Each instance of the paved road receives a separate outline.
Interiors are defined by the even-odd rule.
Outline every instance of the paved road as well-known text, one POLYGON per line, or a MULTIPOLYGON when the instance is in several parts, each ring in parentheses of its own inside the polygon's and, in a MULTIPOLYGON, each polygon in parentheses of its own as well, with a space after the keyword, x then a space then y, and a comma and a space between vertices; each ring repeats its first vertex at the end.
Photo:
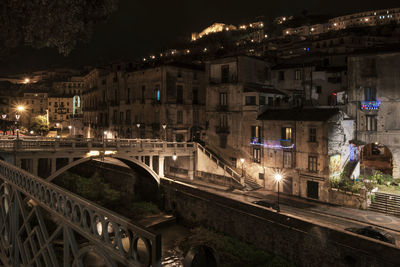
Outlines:
MULTIPOLYGON (((375 226, 385 230, 394 236, 399 242, 400 240, 400 218, 375 212, 330 205, 307 200, 291 196, 281 195, 280 202, 280 213, 307 221, 319 224, 323 226, 344 230, 345 228, 354 227, 375 226)), ((271 209, 251 203, 261 199, 271 203, 275 202, 277 199, 276 193, 262 189, 254 191, 243 191, 239 190, 229 191, 227 187, 215 185, 199 181, 190 181, 179 178, 179 182, 190 184, 206 191, 237 200, 266 209, 271 209)), ((400 247, 400 242, 396 246, 400 247)))

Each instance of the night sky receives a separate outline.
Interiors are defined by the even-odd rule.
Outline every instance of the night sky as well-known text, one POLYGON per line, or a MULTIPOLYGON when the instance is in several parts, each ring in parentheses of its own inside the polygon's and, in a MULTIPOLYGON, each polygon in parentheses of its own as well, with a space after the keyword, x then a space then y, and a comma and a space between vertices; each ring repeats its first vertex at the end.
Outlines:
POLYGON ((54 67, 78 67, 82 65, 94 65, 114 61, 120 59, 135 58, 155 53, 179 40, 190 37, 191 32, 199 31, 215 22, 219 22, 231 24, 238 24, 248 22, 259 16, 272 17, 284 15, 298 15, 305 9, 311 14, 317 14, 342 15, 348 13, 377 9, 400 7, 399 0, 370 0, 360 1, 338 0, 329 1, 313 0, 308 1, 288 0, 269 1, 265 0, 245 0, 241 1, 231 0, 202 0, 198 1, 188 0, 165 0, 161 1, 143 0, 120 0, 119 8, 107 22, 97 24, 90 43, 80 45, 67 57, 60 56, 55 49, 43 49, 39 50, 28 48, 16 49, 0 67, 0 74, 16 72, 26 72, 54 67))

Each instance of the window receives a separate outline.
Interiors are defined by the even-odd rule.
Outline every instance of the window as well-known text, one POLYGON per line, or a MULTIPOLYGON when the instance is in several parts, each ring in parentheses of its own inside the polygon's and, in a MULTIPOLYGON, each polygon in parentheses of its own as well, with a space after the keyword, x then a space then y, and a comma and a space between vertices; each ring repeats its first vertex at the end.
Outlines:
POLYGON ((199 121, 199 114, 198 110, 193 110, 193 123, 194 125, 198 125, 199 121))
POLYGON ((177 85, 177 98, 176 100, 177 104, 183 104, 183 86, 181 85, 177 85))
POLYGON ((123 122, 124 112, 120 112, 120 122, 122 125, 123 122))
POLYGON ((256 105, 256 96, 246 96, 245 99, 245 105, 256 105))
POLYGON ((193 89, 193 96, 192 100, 193 104, 198 104, 198 89, 199 88, 195 87, 193 89))
POLYGON ((292 128, 288 127, 282 127, 281 130, 281 139, 286 140, 292 140, 292 128))
POLYGON ((264 96, 260 96, 259 99, 259 105, 265 105, 266 103, 266 97, 264 96))
POLYGON ((285 80, 285 72, 283 71, 279 71, 278 74, 278 79, 281 81, 285 80))
POLYGON ((145 102, 145 90, 146 88, 143 84, 142 88, 141 101, 142 104, 146 103, 145 102))
POLYGON ((320 86, 316 86, 316 93, 321 94, 322 92, 322 87, 320 86))
POLYGON ((317 156, 309 156, 308 159, 308 170, 311 172, 317 172, 317 156))
POLYGON ((371 115, 367 115, 366 118, 366 130, 369 131, 377 131, 377 116, 371 115))
POLYGON ((222 65, 221 68, 221 82, 224 83, 228 83, 229 81, 229 65, 222 65))
POLYGON ((286 168, 292 168, 292 153, 289 151, 283 151, 283 167, 286 168))
POLYGON ((273 106, 273 97, 268 97, 268 106, 273 106))
POLYGON ((197 72, 194 72, 193 75, 193 80, 198 80, 198 76, 197 72))
POLYGON ((364 88, 364 97, 365 101, 376 101, 376 88, 364 88))
POLYGON ((257 139, 261 137, 261 127, 259 126, 251 126, 251 134, 252 140, 256 138, 257 139))
POLYGON ((129 124, 131 123, 131 111, 130 110, 126 110, 126 123, 129 124))
POLYGON ((302 79, 302 75, 300 74, 302 74, 300 69, 296 69, 298 70, 295 70, 295 80, 301 80, 302 79))
POLYGON ((117 110, 114 110, 113 115, 113 123, 115 124, 117 121, 117 110))
POLYGON ((161 98, 159 85, 156 85, 155 88, 155 100, 156 102, 160 102, 161 98))
POLYGON ((178 78, 181 78, 182 76, 182 70, 180 69, 178 69, 178 75, 177 73, 178 78))
POLYGON ((316 135, 317 129, 315 128, 309 128, 309 140, 307 141, 312 142, 316 142, 316 135))
POLYGON ((277 97, 275 100, 275 104, 278 108, 280 106, 281 98, 277 97))
POLYGON ((227 93, 220 93, 219 102, 221 107, 222 106, 227 106, 227 93))
POLYGON ((253 161, 259 163, 261 162, 261 149, 258 147, 254 147, 253 150, 253 161))
POLYGON ((228 123, 227 122, 227 116, 225 115, 221 115, 220 118, 220 127, 223 128, 227 128, 228 123))
POLYGON ((182 124, 183 122, 183 112, 180 110, 178 110, 177 113, 177 124, 182 124))

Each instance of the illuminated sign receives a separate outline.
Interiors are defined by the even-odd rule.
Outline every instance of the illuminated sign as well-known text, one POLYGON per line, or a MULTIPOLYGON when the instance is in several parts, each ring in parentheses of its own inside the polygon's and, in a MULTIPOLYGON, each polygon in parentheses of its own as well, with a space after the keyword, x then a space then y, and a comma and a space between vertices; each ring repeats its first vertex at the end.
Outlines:
POLYGON ((377 100, 378 101, 361 101, 361 110, 375 110, 379 109, 379 108, 381 104, 381 102, 377 100))

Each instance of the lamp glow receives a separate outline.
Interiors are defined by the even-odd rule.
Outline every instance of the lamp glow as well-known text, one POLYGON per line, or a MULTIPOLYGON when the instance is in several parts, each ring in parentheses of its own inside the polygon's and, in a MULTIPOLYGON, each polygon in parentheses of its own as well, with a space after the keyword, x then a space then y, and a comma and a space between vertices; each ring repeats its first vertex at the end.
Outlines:
POLYGON ((173 160, 176 161, 177 157, 176 153, 174 153, 172 157, 173 160))
POLYGON ((282 179, 282 175, 278 173, 277 172, 274 176, 274 179, 278 182, 280 182, 282 179))

